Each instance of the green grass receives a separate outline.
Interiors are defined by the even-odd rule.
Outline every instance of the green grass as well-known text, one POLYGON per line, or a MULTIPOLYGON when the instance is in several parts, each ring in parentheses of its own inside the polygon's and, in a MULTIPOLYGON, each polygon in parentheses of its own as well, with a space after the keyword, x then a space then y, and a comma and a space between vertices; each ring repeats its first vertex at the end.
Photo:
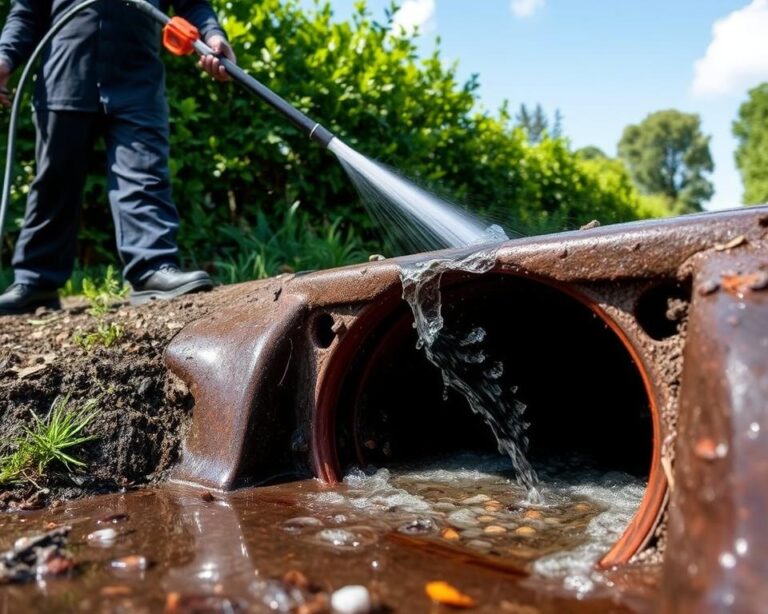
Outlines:
POLYGON ((313 223, 309 215, 298 208, 300 204, 296 203, 287 210, 281 223, 277 226, 272 225, 265 214, 259 213, 255 225, 246 227, 231 226, 222 228, 221 232, 229 246, 228 255, 216 261, 216 276, 219 281, 228 284, 270 277, 281 273, 332 268, 366 261, 368 255, 360 238, 349 229, 345 233, 341 227, 342 219, 318 226, 313 223))
POLYGON ((89 351, 98 345, 107 348, 114 346, 123 336, 125 332, 124 327, 119 324, 114 322, 108 323, 102 321, 97 324, 96 329, 91 329, 90 332, 76 331, 73 336, 73 341, 85 351, 89 351))
POLYGON ((97 318, 101 318, 107 314, 115 304, 124 300, 129 291, 129 287, 122 283, 114 268, 110 264, 105 270, 103 278, 97 282, 91 278, 87 277, 82 280, 82 287, 83 295, 89 303, 88 313, 97 318))
POLYGON ((105 271, 103 278, 97 282, 89 278, 83 279, 82 284, 83 294, 90 306, 87 313, 95 320, 95 326, 84 331, 80 329, 73 334, 73 341, 85 351, 89 351, 98 345, 107 348, 113 347, 123 336, 126 328, 115 322, 106 323, 105 318, 115 305, 123 301, 129 292, 128 286, 122 283, 114 269, 110 264, 105 271))
POLYGON ((89 399, 79 407, 71 407, 71 394, 57 397, 46 416, 42 418, 32 411, 33 420, 31 427, 23 427, 23 433, 15 442, 15 451, 0 458, 0 485, 12 484, 26 481, 34 482, 36 478, 44 476, 51 466, 59 465, 69 472, 76 468, 85 468, 85 463, 72 455, 72 449, 94 439, 94 435, 85 435, 85 430, 97 416, 99 399, 89 399))

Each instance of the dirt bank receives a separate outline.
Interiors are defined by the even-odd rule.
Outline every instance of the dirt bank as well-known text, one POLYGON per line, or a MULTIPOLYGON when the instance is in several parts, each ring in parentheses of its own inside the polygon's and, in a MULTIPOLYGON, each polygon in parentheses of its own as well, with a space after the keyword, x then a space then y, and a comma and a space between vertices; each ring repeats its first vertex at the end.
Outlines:
POLYGON ((169 373, 163 364, 163 351, 174 336, 184 325, 209 313, 220 301, 226 290, 218 289, 213 292, 140 307, 121 305, 106 317, 106 323, 115 322, 124 328, 124 336, 111 348, 97 347, 87 352, 74 341, 77 333, 94 329, 95 321, 81 301, 68 299, 60 312, 39 312, 32 316, 0 317, 0 456, 8 454, 23 431, 33 420, 32 412, 43 418, 59 395, 70 395, 74 405, 90 399, 98 399, 98 414, 87 430, 97 438, 74 450, 73 454, 87 464, 87 469, 70 474, 54 467, 33 484, 0 487, 0 508, 35 507, 59 498, 70 498, 128 487, 132 485, 162 480, 178 457, 181 442, 191 411, 193 400, 183 384, 169 373))

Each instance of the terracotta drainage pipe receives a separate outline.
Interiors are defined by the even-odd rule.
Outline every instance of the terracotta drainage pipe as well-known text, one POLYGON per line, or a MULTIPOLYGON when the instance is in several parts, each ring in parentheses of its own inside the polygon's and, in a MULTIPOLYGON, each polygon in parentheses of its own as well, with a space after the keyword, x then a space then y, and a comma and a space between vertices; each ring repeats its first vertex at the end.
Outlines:
MULTIPOLYGON (((312 432, 312 447, 316 472, 319 478, 332 483, 339 481, 342 473, 337 437, 338 419, 337 413, 350 368, 359 358, 361 347, 378 332, 374 352, 366 357, 367 362, 357 383, 359 390, 375 369, 379 355, 409 332, 412 317, 407 313, 390 321, 403 306, 402 298, 394 294, 365 310, 341 340, 318 382, 316 393, 317 400, 312 432)), ((504 274, 512 282, 517 279, 556 291, 562 297, 569 297, 589 310, 610 330, 632 359, 647 398, 652 433, 651 458, 647 487, 639 509, 620 538, 598 564, 603 567, 624 563, 643 548, 653 534, 666 499, 666 480, 661 467, 661 431, 659 406, 655 391, 642 356, 620 325, 587 296, 572 287, 542 279, 535 279, 504 274)), ((357 437, 354 442, 356 462, 365 462, 365 451, 357 437)), ((360 415, 354 414, 355 433, 359 425, 360 415)), ((465 285, 472 288, 477 282, 469 281, 465 285)), ((450 288, 449 284, 444 283, 446 293, 450 288)))

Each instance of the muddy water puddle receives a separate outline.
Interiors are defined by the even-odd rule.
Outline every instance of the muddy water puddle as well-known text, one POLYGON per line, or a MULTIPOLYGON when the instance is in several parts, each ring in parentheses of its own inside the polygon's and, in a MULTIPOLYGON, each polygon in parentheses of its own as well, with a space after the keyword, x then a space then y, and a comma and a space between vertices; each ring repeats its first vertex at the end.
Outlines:
POLYGON ((18 537, 71 525, 70 546, 77 566, 65 576, 0 588, 0 612, 45 611, 153 612, 158 611, 295 611, 321 605, 327 595, 348 584, 364 584, 383 611, 422 612, 443 611, 430 603, 423 590, 427 581, 445 580, 475 599, 478 612, 632 611, 650 609, 656 570, 642 570, 643 582, 621 582, 609 574, 593 572, 593 564, 606 551, 632 513, 631 505, 642 493, 642 485, 624 475, 582 473, 580 480, 558 481, 545 473, 538 497, 532 497, 510 479, 502 464, 475 461, 475 468, 467 469, 460 464, 439 470, 409 467, 371 472, 352 471, 341 485, 329 487, 312 480, 239 491, 226 496, 174 485, 76 501, 52 510, 0 516, 0 549, 9 549, 18 537))

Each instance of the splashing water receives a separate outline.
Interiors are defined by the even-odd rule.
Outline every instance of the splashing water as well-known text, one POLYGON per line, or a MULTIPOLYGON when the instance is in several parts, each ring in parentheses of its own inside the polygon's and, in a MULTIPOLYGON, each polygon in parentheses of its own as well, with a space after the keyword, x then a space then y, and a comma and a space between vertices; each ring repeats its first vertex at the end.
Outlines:
MULTIPOLYGON (((605 472, 591 465, 587 458, 548 458, 546 464, 537 465, 543 502, 532 503, 523 488, 502 476, 510 471, 510 460, 500 456, 461 454, 366 472, 355 468, 344 478, 343 485, 334 490, 308 494, 314 515, 333 519, 334 527, 365 536, 360 527, 384 528, 440 541, 443 527, 452 527, 460 535, 451 544, 507 560, 523 555, 526 561, 532 561, 531 585, 540 584, 542 577, 561 580, 563 587, 583 597, 601 585, 608 586, 610 581, 594 567, 625 530, 640 505, 645 489, 645 480, 619 472, 605 472), (496 526, 496 532, 483 531, 489 522, 496 526), (520 537, 521 526, 528 536, 520 537)), ((321 529, 313 524, 298 531, 312 535, 321 529)), ((296 521, 306 527, 307 518, 297 518, 285 529, 293 532, 296 521)), ((336 548, 347 548, 346 541, 336 548)))
POLYGON ((360 194, 363 201, 382 229, 410 250, 415 252, 452 247, 464 247, 485 242, 499 242, 508 238, 499 226, 489 226, 456 205, 450 203, 424 190, 395 172, 357 152, 338 139, 334 139, 328 147, 338 158, 360 194))
MULTIPOLYGON (((511 397, 501 386, 500 379, 503 374, 503 363, 489 359, 481 348, 486 333, 481 327, 458 333, 444 331, 441 310, 440 282, 444 273, 451 270, 475 273, 489 272, 496 263, 496 249, 477 249, 462 259, 437 259, 401 268, 403 296, 412 309, 419 338, 418 347, 423 348, 429 361, 441 370, 446 392, 451 388, 464 396, 473 412, 481 415, 491 429, 497 441, 500 452, 510 457, 520 483, 528 488, 532 497, 537 498, 535 473, 526 457, 527 444, 526 423, 521 419, 526 406, 511 397)), ((472 215, 424 190, 394 172, 362 155, 335 138, 328 147, 338 158, 353 181, 372 214, 383 228, 393 233, 400 233, 399 239, 417 250, 451 247, 458 248, 495 244, 508 239, 503 229, 495 225, 489 227, 472 215)))
POLYGON ((442 311, 440 285, 443 274, 448 271, 460 271, 480 274, 490 271, 496 263, 496 248, 486 248, 459 259, 435 259, 402 267, 400 273, 404 298, 412 309, 419 338, 418 346, 423 348, 429 361, 441 370, 446 391, 451 388, 464 396, 473 412, 481 416, 491 429, 496 439, 500 453, 509 455, 519 483, 529 489, 531 500, 536 501, 539 495, 534 487, 537 482, 536 474, 526 456, 528 441, 526 434, 527 425, 523 419, 525 405, 511 396, 514 390, 505 390, 501 383, 504 368, 503 363, 486 355, 482 347, 487 332, 478 326, 463 332, 445 331, 442 311))

